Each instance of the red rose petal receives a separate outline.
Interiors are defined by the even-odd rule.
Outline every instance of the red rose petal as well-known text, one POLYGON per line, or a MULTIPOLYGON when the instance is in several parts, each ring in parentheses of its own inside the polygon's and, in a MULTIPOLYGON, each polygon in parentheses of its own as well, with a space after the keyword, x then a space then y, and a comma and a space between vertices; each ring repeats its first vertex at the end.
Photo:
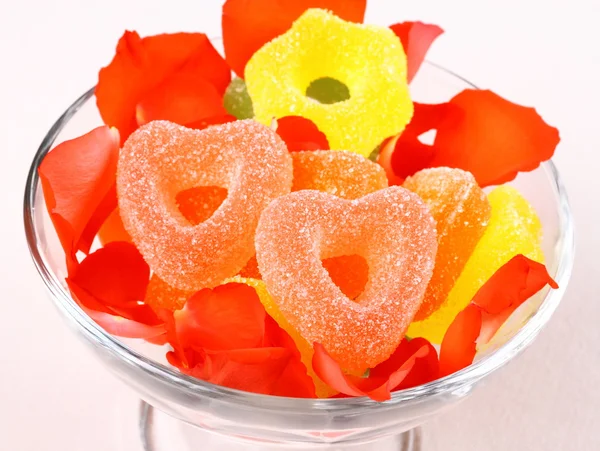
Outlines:
POLYGON ((167 360, 186 374, 193 376, 212 383, 247 391, 264 394, 302 398, 312 398, 316 396, 313 382, 307 374, 306 368, 300 361, 300 355, 290 337, 267 315, 265 319, 265 336, 263 342, 254 348, 221 350, 216 351, 198 347, 194 349, 182 347, 182 343, 186 346, 190 345, 189 341, 181 342, 172 332, 168 318, 164 318, 169 340, 174 349, 166 354, 167 360))
POLYGON ((176 73, 181 71, 211 83, 219 94, 223 94, 231 79, 231 75, 229 67, 204 34, 198 33, 186 33, 164 34, 142 38, 135 32, 126 32, 118 43, 115 56, 109 65, 100 71, 96 91, 97 105, 104 122, 119 129, 122 143, 137 127, 136 109, 139 102, 176 73))
POLYGON ((428 344, 422 344, 396 368, 387 367, 385 373, 382 369, 379 375, 360 378, 344 374, 338 363, 330 356, 321 344, 315 342, 314 346, 313 367, 317 375, 330 386, 341 393, 351 396, 367 396, 376 401, 385 401, 390 399, 392 391, 402 384, 415 366, 417 360, 428 356, 433 348, 428 344))
POLYGON ((170 77, 157 87, 141 98, 136 108, 136 119, 139 126, 154 120, 167 120, 184 126, 214 117, 224 116, 227 114, 223 104, 222 96, 211 82, 198 77, 198 74, 188 71, 179 71, 170 77))
POLYGON ((71 280, 70 281, 67 277, 66 281, 71 293, 78 304, 87 312, 88 310, 96 312, 100 312, 109 314, 114 315, 115 313, 112 309, 96 299, 96 298, 88 293, 71 280))
POLYGON ((135 246, 126 242, 112 242, 86 257, 74 273, 69 279, 87 292, 105 306, 119 308, 130 308, 144 299, 150 275, 150 269, 135 246))
POLYGON ((284 369, 272 388, 270 394, 275 396, 279 396, 299 398, 316 398, 316 392, 313 380, 308 376, 306 366, 298 359, 291 357, 284 369))
POLYGON ((244 284, 231 283, 211 289, 204 289, 196 293, 188 300, 183 309, 174 313, 176 330, 179 341, 184 348, 192 348, 196 350, 208 349, 214 351, 227 350, 258 347, 263 342, 265 330, 265 311, 254 289, 244 284))
MULTIPOLYGON (((177 335, 174 316, 173 312, 167 309, 158 308, 156 311, 157 316, 164 322, 165 332, 165 341, 171 345, 173 349, 172 353, 180 364, 186 368, 189 368, 190 366, 183 348, 180 343, 177 335)), ((171 363, 175 366, 179 367, 179 364, 171 363)), ((166 357, 169 358, 169 352, 166 357)))
POLYGON ((430 167, 434 157, 434 147, 421 141, 420 136, 425 133, 436 128, 440 123, 455 114, 460 113, 460 109, 450 103, 435 105, 423 104, 415 102, 413 118, 401 134, 388 140, 384 145, 376 161, 385 169, 390 184, 401 185, 404 179, 425 168, 430 167))
POLYGON ((391 163, 393 155, 395 151, 396 144, 400 136, 398 135, 387 139, 382 143, 381 148, 377 156, 376 161, 385 171, 389 186, 400 185, 404 182, 404 178, 397 176, 395 173, 391 163))
POLYGON ((421 22, 404 22, 390 26, 393 32, 400 38, 407 56, 407 78, 409 83, 413 79, 422 63, 428 50, 437 37, 443 33, 443 29, 436 25, 425 24, 421 22))
POLYGON ((464 310, 459 313, 450 325, 444 336, 440 349, 440 377, 446 376, 466 367, 472 363, 476 353, 476 341, 480 333, 482 323, 481 310, 470 303, 464 310))
MULTIPOLYGON (((429 145, 422 143, 419 139, 419 135, 411 133, 408 129, 403 134, 395 138, 390 144, 394 146, 391 152, 387 149, 391 154, 389 161, 393 170, 394 177, 393 180, 398 184, 402 184, 407 177, 430 165, 434 155, 433 148, 429 145)), ((380 161, 385 164, 385 159, 380 161)))
POLYGON ((460 113, 460 109, 448 103, 436 105, 422 104, 414 102, 414 116, 403 133, 390 140, 382 150, 377 162, 385 169, 389 179, 396 184, 402 184, 404 179, 425 168, 430 167, 434 158, 434 146, 424 143, 418 138, 423 134, 434 129, 443 121, 454 114, 460 113))
POLYGON ((88 223, 82 235, 80 243, 81 248, 89 251, 97 234, 105 221, 115 209, 116 206, 115 201, 117 199, 116 184, 110 188, 110 189, 98 206, 94 214, 88 223))
POLYGON ((166 354, 166 358, 169 363, 170 364, 178 369, 183 372, 187 371, 188 367, 185 365, 183 363, 180 359, 176 354, 176 353, 172 351, 168 351, 166 354))
POLYGON ((283 329, 279 325, 270 315, 266 315, 265 320, 265 329, 264 340, 261 346, 268 347, 283 347, 289 349, 292 354, 299 357, 300 353, 295 343, 288 333, 283 329))
POLYGON ((439 365, 437 352, 428 340, 420 337, 409 340, 405 338, 400 344, 394 353, 385 361, 370 370, 370 377, 378 377, 386 379, 393 372, 403 364, 422 347, 428 348, 428 353, 424 356, 416 360, 414 366, 401 383, 395 389, 399 390, 424 384, 433 381, 438 377, 439 371, 439 365))
POLYGON ((286 368, 290 357, 289 351, 284 348, 254 348, 252 349, 240 349, 217 352, 206 352, 204 361, 193 368, 188 374, 208 382, 231 388, 263 394, 271 394, 286 368))
POLYGON ((296 151, 317 150, 329 150, 329 144, 326 137, 311 120, 298 116, 287 116, 277 120, 277 133, 286 144, 290 152, 296 151))
POLYGON ((223 42, 227 61, 237 75, 243 78, 245 65, 252 55, 266 43, 287 31, 298 17, 309 8, 320 8, 329 10, 344 20, 355 22, 363 22, 366 5, 366 0, 279 0, 275 2, 271 0, 227 0, 223 6, 222 17, 223 42))
POLYGON ((98 236, 101 243, 104 246, 110 242, 119 241, 128 242, 132 243, 132 239, 125 229, 122 221, 118 207, 117 207, 108 217, 101 227, 98 232, 98 236))
POLYGON ((299 352, 294 341, 285 330, 282 329, 273 318, 267 315, 265 322, 265 339, 264 346, 269 347, 281 347, 289 350, 291 354, 288 364, 270 393, 277 396, 283 396, 301 398, 312 398, 316 397, 315 386, 313 381, 308 375, 306 367, 301 361, 299 352))
POLYGON ((163 332, 163 333, 157 336, 153 337, 146 337, 145 340, 149 343, 159 346, 162 346, 168 344, 168 339, 166 333, 163 332))
POLYGON ((321 379, 337 391, 344 394, 357 397, 366 396, 366 393, 357 388, 351 379, 342 370, 338 363, 334 360, 320 343, 314 343, 313 368, 320 379, 321 379))
POLYGON ((397 145, 390 162, 395 175, 403 178, 425 168, 447 166, 472 172, 481 187, 505 183, 511 180, 520 172, 533 170, 542 162, 551 158, 560 140, 558 130, 546 124, 533 108, 524 107, 508 101, 490 91, 467 89, 455 96, 449 103, 434 105, 415 104, 415 115, 400 138, 403 143, 397 145), (437 130, 433 147, 418 142, 417 137, 428 130, 437 130))
POLYGON ((417 360, 428 357, 431 351, 430 345, 426 345, 424 344, 415 350, 414 352, 402 365, 389 375, 386 382, 368 393, 368 395, 371 399, 382 402, 390 399, 392 390, 393 391, 401 385, 415 367, 417 360))
POLYGON ((67 281, 73 297, 85 313, 101 327, 107 332, 113 335, 126 338, 130 338, 151 339, 165 334, 165 329, 163 324, 151 325, 145 324, 102 311, 100 311, 87 307, 98 303, 91 295, 71 281, 67 281))
POLYGON ((443 339, 440 350, 440 374, 445 376, 466 367, 472 363, 476 352, 476 343, 487 343, 494 335, 509 316, 530 297, 539 291, 547 284, 554 288, 558 288, 556 282, 551 278, 543 264, 533 261, 522 255, 517 255, 500 268, 496 272, 477 292, 468 306, 461 312, 457 316, 448 329, 443 339))
POLYGON ((113 335, 125 338, 149 339, 164 334, 164 327, 161 325, 152 326, 134 321, 121 317, 105 313, 88 310, 85 310, 88 315, 107 332, 113 335))
MULTIPOLYGON (((179 353, 176 351, 168 351, 166 355, 167 361, 172 365, 178 368, 182 372, 189 375, 191 370, 203 362, 205 358, 203 353, 194 351, 191 349, 187 349, 183 352, 179 353)), ((169 344, 172 343, 168 340, 169 344)))
POLYGON ((111 310, 118 315, 137 322, 149 325, 158 325, 164 323, 158 317, 154 311, 150 306, 142 304, 138 304, 127 308, 111 307, 111 310))
POLYGON ((174 312, 167 309, 158 309, 157 312, 158 317, 164 322, 166 339, 168 343, 172 346, 173 350, 168 352, 166 356, 169 363, 178 368, 183 372, 186 372, 204 360, 204 354, 196 352, 190 348, 184 348, 183 344, 180 341, 177 333, 174 312))
MULTIPOLYGON (((139 303, 144 297, 150 273, 148 266, 135 246, 125 242, 113 242, 86 257, 67 280, 71 291, 88 314, 94 319, 100 321, 112 330, 116 328, 122 333, 135 334, 135 330, 141 330, 139 325, 153 326, 160 326, 164 323, 149 306, 139 303), (102 312, 107 315, 95 315, 102 312), (108 316, 112 316, 115 320, 111 320, 108 316)), ((147 338, 149 332, 151 337, 155 336, 154 332, 149 331, 136 338, 147 338)))
POLYGON ((481 308, 483 322, 478 342, 484 344, 490 340, 509 316, 528 299, 539 291, 547 284, 554 289, 559 287, 549 275, 545 266, 522 255, 517 255, 498 270, 490 279, 476 294, 471 302, 481 308))
POLYGON ((462 113, 440 123, 434 145, 436 149, 432 167, 445 166, 456 167, 472 172, 481 186, 495 185, 507 182, 516 177, 517 172, 530 171, 538 167, 541 162, 551 158, 560 140, 558 129, 547 125, 534 109, 514 104, 490 91, 466 90, 451 99, 451 103, 461 109, 462 113))
POLYGON ((63 142, 46 155, 39 168, 39 174, 47 208, 65 253, 71 270, 76 262, 75 255, 78 250, 88 252, 93 239, 101 225, 117 204, 115 185, 116 169, 119 149, 117 132, 105 126, 96 129, 78 138, 63 142))

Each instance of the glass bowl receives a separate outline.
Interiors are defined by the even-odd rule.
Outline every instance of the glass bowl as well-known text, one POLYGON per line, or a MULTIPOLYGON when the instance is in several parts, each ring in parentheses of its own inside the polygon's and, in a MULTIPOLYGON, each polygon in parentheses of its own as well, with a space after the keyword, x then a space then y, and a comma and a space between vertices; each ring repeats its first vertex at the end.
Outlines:
MULTIPOLYGON (((389 402, 378 403, 366 398, 320 400, 281 398, 243 392, 214 385, 183 375, 165 362, 165 349, 139 340, 119 339, 108 334, 91 320, 71 298, 64 282, 66 271, 64 255, 48 214, 38 179, 38 167, 47 152, 58 143, 81 135, 101 124, 92 89, 72 104, 51 128, 34 157, 27 181, 24 202, 25 229, 31 254, 52 301, 65 320, 114 374, 135 390, 142 400, 139 416, 142 449, 151 450, 255 450, 272 448, 295 449, 420 450, 420 432, 416 428, 431 417, 463 400, 481 380, 511 360, 530 344, 553 314, 564 293, 572 269, 574 241, 573 225, 567 197, 553 162, 544 163, 534 171, 520 175, 512 182, 533 205, 541 218, 544 229, 543 247, 549 272, 561 287, 556 290, 544 289, 517 310, 485 349, 480 351, 472 365, 452 375, 418 387, 395 392, 389 402)), ((411 86, 413 98, 421 102, 430 103, 446 101, 463 89, 475 87, 460 77, 432 63, 425 63, 411 86)))

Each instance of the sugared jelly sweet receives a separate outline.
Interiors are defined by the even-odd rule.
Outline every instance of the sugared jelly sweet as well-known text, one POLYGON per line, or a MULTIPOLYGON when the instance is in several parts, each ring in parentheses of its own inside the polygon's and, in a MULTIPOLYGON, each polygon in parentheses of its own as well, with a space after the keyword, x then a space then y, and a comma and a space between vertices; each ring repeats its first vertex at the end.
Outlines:
POLYGON ((252 101, 248 93, 245 81, 240 78, 233 78, 226 90, 223 99, 224 106, 227 112, 238 119, 250 119, 254 117, 254 114, 252 101))
POLYGON ((269 128, 250 119, 211 127, 204 130, 192 130, 164 121, 155 121, 141 127, 129 137, 120 153, 117 175, 117 186, 120 212, 125 228, 154 272, 168 284, 182 290, 196 290, 217 285, 226 278, 236 275, 254 254, 254 232, 263 209, 275 198, 290 191, 293 173, 291 159, 283 141, 269 128), (206 221, 193 225, 181 214, 176 203, 176 194, 197 186, 218 186, 227 189, 227 198, 206 221))
POLYGON ((302 116, 313 121, 326 136, 331 148, 352 150, 366 157, 386 138, 400 133, 412 117, 413 107, 408 91, 406 57, 400 40, 389 28, 372 25, 365 25, 347 22, 327 11, 318 9, 309 9, 297 20, 287 32, 266 44, 253 55, 245 69, 245 78, 248 91, 252 100, 256 119, 265 124, 270 124, 272 119, 291 115, 302 116), (321 103, 305 95, 308 88, 315 80, 331 77, 347 86, 350 96, 348 100, 330 104, 321 103))
POLYGON ((193 291, 180 290, 172 286, 161 280, 155 273, 150 279, 146 292, 144 303, 150 306, 153 310, 157 312, 163 309, 173 312, 182 309, 188 299, 195 292, 193 291))
POLYGON ((296 191, 304 189, 313 189, 329 193, 347 199, 355 199, 370 193, 387 187, 387 178, 382 167, 362 156, 349 152, 341 151, 325 150, 323 151, 312 151, 292 152, 292 156, 294 172, 292 191, 296 191))
POLYGON ((308 190, 298 191, 274 200, 263 212, 256 233, 257 258, 261 274, 271 296, 288 322, 310 343, 319 342, 348 371, 359 371, 376 365, 391 355, 404 336, 405 331, 419 307, 432 273, 437 245, 434 221, 425 204, 418 196, 401 187, 390 187, 373 193, 356 200, 345 200, 320 191, 308 190), (364 290, 356 300, 349 299, 331 279, 321 260, 335 256, 356 254, 364 257, 369 267, 369 278, 364 290))
POLYGON ((405 181, 403 186, 419 195, 428 205, 436 223, 438 246, 434 271, 422 304, 415 317, 416 321, 425 319, 443 304, 478 242, 482 236, 489 221, 491 208, 484 192, 478 185, 472 174, 463 170, 440 167, 420 171, 405 181))
POLYGON ((491 207, 491 217, 487 228, 477 245, 443 306, 425 320, 411 324, 407 333, 411 337, 420 336, 439 344, 450 324, 459 312, 466 307, 481 286, 504 264, 517 254, 522 254, 531 259, 540 262, 544 259, 541 246, 542 232, 542 225, 534 209, 515 188, 507 185, 495 188, 488 196, 491 207))

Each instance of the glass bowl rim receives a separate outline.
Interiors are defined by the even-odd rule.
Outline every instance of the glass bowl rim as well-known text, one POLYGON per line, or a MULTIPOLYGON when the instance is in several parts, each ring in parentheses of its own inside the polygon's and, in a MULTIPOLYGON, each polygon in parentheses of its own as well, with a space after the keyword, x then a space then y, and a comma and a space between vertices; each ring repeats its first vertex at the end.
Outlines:
MULTIPOLYGON (((333 399, 309 399, 278 397, 247 392, 212 384, 186 375, 142 355, 105 331, 83 312, 70 296, 46 262, 39 249, 34 218, 35 199, 39 180, 38 167, 65 125, 94 94, 95 86, 77 99, 57 120, 45 136, 33 159, 26 182, 23 210, 25 231, 29 249, 37 270, 58 307, 74 321, 88 339, 99 344, 113 355, 151 375, 172 384, 177 388, 191 391, 195 395, 203 395, 216 400, 270 410, 291 411, 308 415, 323 414, 334 411, 341 414, 360 408, 387 408, 412 400, 419 400, 435 394, 445 393, 478 380, 501 367, 532 342, 553 314, 561 300, 572 270, 574 255, 574 230, 572 216, 566 192, 557 169, 552 161, 544 162, 541 166, 549 178, 558 197, 560 258, 555 276, 559 289, 549 291, 536 311, 519 331, 496 351, 465 368, 448 376, 420 386, 393 392, 390 400, 383 403, 376 402, 366 397, 333 399)), ((425 61, 426 65, 441 71, 474 89, 478 89, 473 83, 445 68, 429 61, 425 61)))

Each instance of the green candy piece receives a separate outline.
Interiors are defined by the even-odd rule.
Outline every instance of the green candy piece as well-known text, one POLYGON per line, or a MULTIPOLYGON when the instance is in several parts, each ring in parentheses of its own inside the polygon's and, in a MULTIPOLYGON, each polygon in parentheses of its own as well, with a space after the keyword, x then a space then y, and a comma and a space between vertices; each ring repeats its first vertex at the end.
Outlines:
POLYGON ((344 101, 350 99, 350 92, 347 86, 343 83, 333 78, 328 77, 324 77, 313 81, 308 87, 306 91, 306 96, 316 100, 323 104, 332 104, 344 101))
POLYGON ((369 158, 370 161, 376 162, 380 152, 382 148, 382 145, 380 144, 372 151, 368 158, 369 158))
POLYGON ((240 120, 253 118, 254 114, 252 101, 248 93, 245 81, 240 78, 234 78, 226 89, 223 100, 224 106, 227 112, 240 120))

